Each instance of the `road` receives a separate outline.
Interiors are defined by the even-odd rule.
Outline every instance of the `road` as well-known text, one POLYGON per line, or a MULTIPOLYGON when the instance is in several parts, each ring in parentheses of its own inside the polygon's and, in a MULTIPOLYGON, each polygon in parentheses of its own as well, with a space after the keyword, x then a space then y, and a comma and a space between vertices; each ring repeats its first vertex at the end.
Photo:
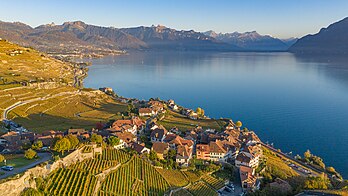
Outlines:
MULTIPOLYGON (((312 171, 312 174, 310 175, 318 175, 324 171, 321 171, 309 165, 305 164, 290 156, 282 152, 280 152, 274 148, 265 144, 261 142, 261 145, 266 148, 279 155, 280 156, 285 157, 285 158, 290 160, 292 161, 303 168, 308 169, 306 170, 312 171)), ((301 173, 299 174, 304 174, 304 173, 297 170, 294 170, 301 173)))
POLYGON ((39 164, 47 161, 51 159, 52 155, 52 154, 48 152, 46 153, 38 153, 38 155, 40 158, 40 159, 33 162, 25 166, 18 168, 15 167, 14 170, 10 171, 5 171, 3 170, 1 171, 6 173, 2 175, 0 175, 0 179, 3 179, 8 177, 14 175, 25 172, 27 170, 34 167, 39 164))
POLYGON ((43 100, 45 100, 65 95, 78 93, 78 91, 75 91, 71 92, 63 92, 53 95, 48 94, 48 95, 44 97, 40 97, 24 101, 19 101, 12 105, 4 109, 4 110, 1 121, 7 119, 7 116, 9 112, 17 107, 33 102, 43 100))

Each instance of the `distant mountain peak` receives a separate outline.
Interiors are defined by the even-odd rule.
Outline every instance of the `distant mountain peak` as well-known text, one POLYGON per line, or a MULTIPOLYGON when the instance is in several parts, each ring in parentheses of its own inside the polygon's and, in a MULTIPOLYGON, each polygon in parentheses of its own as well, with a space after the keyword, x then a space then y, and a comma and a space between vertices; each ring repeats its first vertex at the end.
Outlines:
POLYGON ((238 32, 226 33, 217 33, 214 31, 210 31, 204 32, 205 35, 210 36, 220 41, 236 45, 247 50, 264 51, 283 51, 287 50, 289 46, 281 40, 277 38, 275 38, 269 35, 260 35, 257 31, 253 30, 255 31, 250 31, 242 33, 238 32))

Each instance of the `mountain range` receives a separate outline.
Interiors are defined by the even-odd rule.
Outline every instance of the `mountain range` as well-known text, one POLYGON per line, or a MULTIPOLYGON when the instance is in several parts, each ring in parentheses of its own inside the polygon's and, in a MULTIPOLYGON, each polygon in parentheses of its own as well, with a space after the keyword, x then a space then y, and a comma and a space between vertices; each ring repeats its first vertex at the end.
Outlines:
POLYGON ((177 30, 160 25, 147 27, 143 26, 130 28, 123 28, 105 27, 90 25, 80 21, 70 22, 66 22, 60 25, 52 24, 43 25, 33 28, 31 26, 18 22, 4 22, 0 21, 0 37, 21 45, 35 48, 41 51, 53 54, 80 54, 91 53, 104 55, 131 50, 151 50, 200 51, 289 51, 298 54, 348 54, 348 18, 346 18, 321 29, 317 34, 305 36, 299 39, 295 38, 283 39, 275 38, 269 35, 261 35, 255 31, 242 33, 237 32, 229 33, 217 33, 213 31, 201 32, 197 32, 193 30, 177 30))
POLYGON ((220 41, 234 45, 235 45, 246 50, 255 51, 286 51, 292 43, 296 42, 297 38, 291 38, 287 40, 283 40, 267 35, 261 35, 255 31, 242 33, 237 32, 229 33, 217 33, 213 31, 208 31, 204 33, 204 34, 214 38, 220 41))
POLYGON ((177 30, 160 25, 147 27, 143 26, 131 28, 100 27, 101 26, 90 25, 80 21, 70 22, 66 22, 60 25, 52 24, 43 25, 33 28, 31 26, 18 22, 4 22, 0 21, 0 37, 24 46, 29 46, 48 53, 110 53, 122 50, 153 50, 200 51, 284 51, 288 49, 290 42, 285 41, 269 36, 260 35, 256 32, 218 34, 212 31, 202 33, 191 30, 177 30))
POLYGON ((344 55, 348 54, 348 17, 330 25, 326 28, 322 28, 317 34, 304 36, 304 37, 300 39, 293 45, 289 49, 289 51, 298 54, 344 54, 344 55))

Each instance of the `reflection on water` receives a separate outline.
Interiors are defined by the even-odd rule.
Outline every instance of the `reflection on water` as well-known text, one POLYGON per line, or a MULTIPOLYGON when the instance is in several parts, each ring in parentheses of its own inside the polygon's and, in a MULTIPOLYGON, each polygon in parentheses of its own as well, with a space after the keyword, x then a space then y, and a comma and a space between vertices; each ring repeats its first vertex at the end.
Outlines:
POLYGON ((307 149, 311 149, 313 153, 323 157, 327 164, 336 167, 344 176, 348 177, 348 151, 346 151, 348 138, 348 60, 342 57, 329 57, 297 56, 287 53, 164 53, 135 53, 130 55, 118 57, 111 57, 95 60, 90 68, 89 75, 85 82, 85 86, 96 88, 104 86, 111 86, 119 95, 144 99, 155 97, 166 99, 172 98, 181 105, 192 108, 203 107, 209 116, 218 118, 223 116, 242 121, 250 129, 254 129, 264 141, 270 141, 283 150, 301 154, 307 149))

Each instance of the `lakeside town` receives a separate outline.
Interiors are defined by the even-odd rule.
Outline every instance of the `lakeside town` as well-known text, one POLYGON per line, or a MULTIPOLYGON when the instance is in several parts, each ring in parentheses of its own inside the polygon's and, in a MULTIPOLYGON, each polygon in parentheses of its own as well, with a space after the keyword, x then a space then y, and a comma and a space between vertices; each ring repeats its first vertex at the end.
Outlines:
MULTIPOLYGON (((268 171, 267 160, 275 159, 289 168, 281 168, 290 172, 289 176, 301 176, 310 179, 314 182, 321 179, 329 179, 344 182, 338 173, 330 174, 326 171, 313 166, 297 158, 290 156, 271 146, 263 143, 258 137, 254 131, 250 131, 239 121, 234 122, 229 119, 224 119, 225 126, 220 130, 198 126, 192 129, 184 130, 174 127, 168 128, 157 122, 169 113, 174 113, 190 120, 208 119, 201 107, 194 110, 177 105, 174 100, 165 101, 157 99, 144 100, 130 99, 116 96, 111 88, 99 88, 101 92, 113 97, 119 102, 128 104, 128 108, 131 115, 106 122, 98 122, 94 128, 89 130, 77 127, 66 130, 49 130, 38 133, 33 132, 18 124, 14 120, 2 119, 3 127, 9 131, 0 137, 0 149, 2 153, 9 154, 32 151, 35 149, 43 154, 47 152, 63 153, 73 149, 63 142, 68 137, 78 138, 74 145, 76 149, 77 144, 84 145, 96 143, 103 146, 107 143, 110 148, 136 154, 140 157, 144 157, 155 167, 178 170, 188 170, 193 169, 200 170, 208 168, 210 172, 224 171, 228 177, 221 181, 219 185, 210 187, 220 195, 240 195, 256 193, 267 186, 281 194, 287 195, 295 191, 290 184, 282 175, 277 175, 277 171, 268 171), (267 173, 272 176, 270 182, 266 179, 267 173)), ((180 188, 171 190, 170 194, 183 191, 190 188, 180 188)), ((8 176, 5 171, 3 175, 8 176)), ((38 160, 37 164, 42 163, 38 160)), ((272 168, 275 170, 280 168, 272 168)))

